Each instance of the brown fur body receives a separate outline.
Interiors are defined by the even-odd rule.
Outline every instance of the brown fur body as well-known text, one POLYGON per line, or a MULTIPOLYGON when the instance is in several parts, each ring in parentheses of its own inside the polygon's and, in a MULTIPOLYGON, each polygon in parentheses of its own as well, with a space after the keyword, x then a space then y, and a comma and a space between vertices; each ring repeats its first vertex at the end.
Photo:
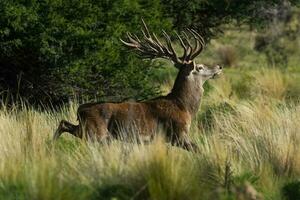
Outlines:
POLYGON ((189 77, 185 72, 188 68, 182 68, 177 77, 171 93, 166 96, 162 96, 154 99, 142 102, 105 103, 88 103, 79 106, 78 113, 79 125, 75 126, 68 122, 63 120, 60 125, 55 135, 56 138, 63 132, 69 132, 76 137, 85 138, 95 138, 98 140, 103 140, 109 138, 138 138, 144 141, 151 140, 158 130, 162 129, 165 134, 166 139, 173 144, 180 145, 187 149, 192 145, 187 136, 191 123, 193 117, 198 110, 203 90, 201 83, 189 77))
POLYGON ((167 44, 165 47, 155 36, 150 34, 144 22, 144 39, 132 38, 132 35, 128 34, 127 35, 130 42, 121 41, 126 45, 147 56, 147 58, 153 59, 158 57, 170 59, 179 71, 172 90, 168 95, 142 102, 104 103, 90 103, 81 105, 78 109, 78 113, 79 125, 75 125, 63 120, 54 135, 55 140, 64 132, 68 132, 77 137, 103 141, 110 138, 116 138, 120 139, 134 138, 146 141, 152 138, 158 130, 162 129, 166 139, 173 144, 188 149, 197 147, 188 140, 187 134, 188 134, 192 120, 199 108, 203 92, 202 86, 206 80, 213 78, 221 72, 222 68, 217 65, 212 69, 202 64, 198 64, 192 60, 203 50, 204 42, 203 38, 193 30, 189 30, 196 42, 195 48, 192 47, 186 36, 184 40, 178 36, 182 46, 184 49, 184 53, 182 57, 178 57, 173 48, 169 37, 164 33, 167 44))
POLYGON ((86 133, 95 135, 99 138, 103 138, 110 136, 117 138, 125 134, 130 137, 136 137, 129 134, 137 134, 142 138, 147 138, 152 137, 161 127, 166 133, 167 137, 171 139, 174 137, 179 138, 181 134, 184 134, 188 132, 191 121, 191 114, 183 107, 177 104, 176 100, 165 97, 155 99, 143 102, 106 103, 85 104, 80 106, 78 110, 78 115, 82 124, 86 124, 87 130, 85 130, 86 133))

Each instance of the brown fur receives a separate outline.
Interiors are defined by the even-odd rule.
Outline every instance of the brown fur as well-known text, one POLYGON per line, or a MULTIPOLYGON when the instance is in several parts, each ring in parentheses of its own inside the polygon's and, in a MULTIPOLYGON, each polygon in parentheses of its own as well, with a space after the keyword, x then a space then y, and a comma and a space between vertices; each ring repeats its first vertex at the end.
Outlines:
MULTIPOLYGON (((193 75, 196 65, 193 63, 188 65, 181 67, 174 84, 172 91, 166 96, 159 97, 154 99, 142 102, 105 103, 89 103, 78 106, 78 113, 79 125, 75 125, 63 120, 60 124, 54 136, 55 140, 64 132, 68 132, 77 137, 81 138, 94 139, 102 141, 109 138, 133 138, 137 137, 143 140, 151 139, 160 128, 163 129, 167 140, 173 144, 187 149, 191 149, 197 147, 189 141, 187 136, 193 118, 199 108, 203 91, 202 86, 207 77, 193 75)), ((219 66, 215 70, 211 70, 210 78, 220 71, 219 66)))

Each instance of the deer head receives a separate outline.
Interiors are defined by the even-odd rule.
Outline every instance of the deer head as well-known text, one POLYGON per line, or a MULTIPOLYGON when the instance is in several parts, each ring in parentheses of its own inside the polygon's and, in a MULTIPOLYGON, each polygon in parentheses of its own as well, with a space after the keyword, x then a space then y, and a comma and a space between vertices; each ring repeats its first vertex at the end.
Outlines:
POLYGON ((187 29, 187 31, 182 31, 182 35, 176 34, 178 40, 183 50, 182 56, 178 56, 173 46, 169 35, 164 30, 163 33, 164 43, 157 37, 155 33, 150 33, 144 21, 142 19, 143 25, 142 33, 144 38, 140 38, 134 34, 127 33, 127 41, 121 40, 123 44, 137 52, 142 58, 154 59, 157 58, 164 58, 172 61, 174 65, 179 71, 172 90, 168 96, 174 98, 191 113, 195 114, 199 107, 203 90, 202 86, 206 80, 216 77, 217 75, 221 73, 222 69, 219 65, 213 67, 209 67, 203 64, 198 63, 194 60, 202 51, 205 45, 204 39, 193 29, 187 29), (195 44, 192 46, 189 35, 192 37, 195 44))

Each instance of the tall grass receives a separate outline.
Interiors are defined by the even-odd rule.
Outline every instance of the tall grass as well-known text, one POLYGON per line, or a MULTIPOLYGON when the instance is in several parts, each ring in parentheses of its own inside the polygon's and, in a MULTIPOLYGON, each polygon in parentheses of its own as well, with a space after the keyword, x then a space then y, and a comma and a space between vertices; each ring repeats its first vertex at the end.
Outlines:
MULTIPOLYGON (((75 101, 65 105, 58 111, 37 110, 24 104, 8 107, 4 105, 0 106, 0 199, 106 199, 213 199, 217 200, 226 199, 252 200, 257 199, 300 199, 300 73, 298 63, 298 53, 293 66, 283 70, 260 67, 267 66, 263 56, 252 50, 254 39, 253 33, 247 30, 238 31, 228 30, 224 37, 212 42, 198 62, 213 62, 218 59, 217 49, 228 43, 234 47, 234 68, 226 69, 219 79, 210 81, 204 86, 206 90, 200 110, 192 125, 190 135, 201 150, 196 153, 188 152, 165 143, 164 139, 158 135, 151 144, 139 144, 114 141, 108 145, 81 141, 65 133, 56 143, 52 143, 52 136, 60 120, 64 119, 76 123, 76 110, 78 105, 75 101)), ((167 93, 172 85, 176 71, 160 70, 155 78, 163 80, 163 91, 167 93)))
POLYGON ((56 144, 51 141, 52 135, 60 119, 64 118, 76 123, 76 113, 77 103, 72 103, 64 106, 58 111, 41 111, 25 106, 7 109, 4 105, 0 110, 0 199, 252 199, 282 199, 282 187, 300 178, 300 105, 298 100, 287 103, 286 98, 287 91, 294 93, 289 86, 292 82, 286 82, 286 74, 276 70, 268 69, 259 73, 255 71, 250 73, 249 97, 241 100, 236 93, 240 91, 232 86, 232 81, 237 81, 237 77, 228 70, 228 75, 217 80, 211 86, 210 92, 205 95, 201 111, 192 128, 191 136, 200 148, 200 153, 188 152, 165 143, 163 139, 158 136, 153 143, 141 145, 116 141, 108 145, 103 145, 81 141, 65 133, 56 144), (207 122, 200 119, 210 110, 209 127, 200 125, 207 122), (223 109, 226 105, 229 109, 223 109))

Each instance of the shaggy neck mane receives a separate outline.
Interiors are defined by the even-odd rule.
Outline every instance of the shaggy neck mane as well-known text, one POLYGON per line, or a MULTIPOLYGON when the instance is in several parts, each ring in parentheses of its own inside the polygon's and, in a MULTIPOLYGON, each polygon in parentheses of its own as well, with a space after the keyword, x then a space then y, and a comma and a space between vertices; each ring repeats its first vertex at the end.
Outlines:
POLYGON ((200 106, 202 94, 203 93, 202 84, 194 79, 188 76, 183 75, 179 72, 176 79, 173 87, 172 90, 168 96, 176 101, 179 105, 185 109, 194 117, 198 110, 200 106))

